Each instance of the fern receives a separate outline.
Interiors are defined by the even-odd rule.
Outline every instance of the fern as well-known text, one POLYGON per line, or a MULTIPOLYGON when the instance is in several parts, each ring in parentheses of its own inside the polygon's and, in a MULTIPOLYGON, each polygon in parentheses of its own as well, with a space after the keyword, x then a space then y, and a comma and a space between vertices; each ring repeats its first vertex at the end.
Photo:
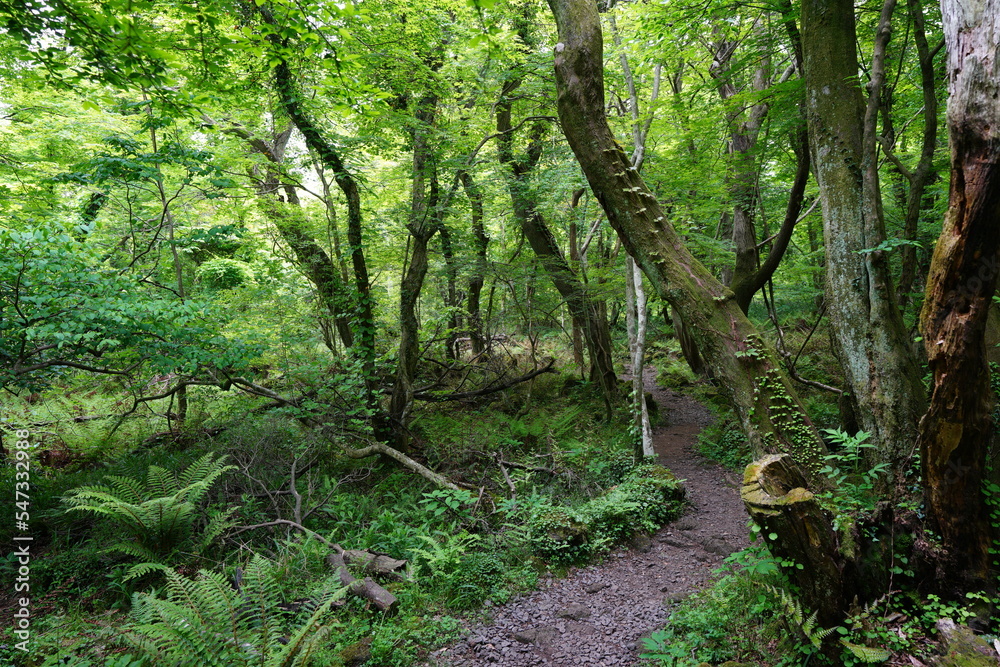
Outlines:
POLYGON ((879 663, 884 662, 891 657, 891 652, 881 647, 870 647, 852 643, 842 638, 839 642, 857 658, 867 663, 879 663))
POLYGON ((235 508, 211 514, 203 526, 200 505, 212 486, 221 476, 235 467, 223 465, 225 457, 217 459, 210 452, 177 474, 157 466, 149 466, 144 482, 121 476, 106 476, 102 485, 79 487, 68 494, 65 501, 70 506, 67 512, 86 512, 110 519, 124 534, 126 539, 112 546, 110 550, 119 551, 143 561, 144 566, 161 564, 182 547, 200 552, 232 525, 231 516, 235 508))
POLYGON ((837 628, 826 628, 818 627, 816 623, 817 617, 817 611, 806 617, 801 603, 789 594, 786 590, 767 585, 766 588, 772 592, 780 601, 786 612, 786 622, 791 621, 788 625, 793 625, 810 644, 817 649, 821 648, 824 640, 834 632, 837 628))
POLYGON ((268 570, 268 562, 258 554, 251 560, 239 591, 233 589, 223 575, 202 570, 197 579, 191 580, 172 571, 167 572, 166 600, 150 594, 138 593, 133 596, 133 625, 125 637, 133 646, 160 667, 299 667, 305 665, 329 634, 331 626, 323 622, 331 607, 343 594, 345 589, 332 587, 332 580, 320 590, 315 602, 304 613, 309 615, 285 639, 284 624, 275 612, 280 601, 280 589, 268 570))
POLYGON ((456 536, 451 536, 443 534, 440 542, 429 536, 423 535, 417 537, 429 545, 427 549, 416 548, 412 550, 411 558, 415 573, 426 567, 430 579, 436 579, 447 576, 455 572, 461 562, 463 555, 480 541, 480 537, 464 532, 456 536))

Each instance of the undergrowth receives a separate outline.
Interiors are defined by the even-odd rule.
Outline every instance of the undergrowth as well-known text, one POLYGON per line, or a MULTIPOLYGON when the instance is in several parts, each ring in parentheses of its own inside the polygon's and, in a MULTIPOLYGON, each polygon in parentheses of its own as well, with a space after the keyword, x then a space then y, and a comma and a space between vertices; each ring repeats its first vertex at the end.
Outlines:
MULTIPOLYGON (((343 459, 332 445, 279 414, 228 423, 198 424, 182 440, 147 440, 148 431, 120 431, 112 448, 73 444, 66 451, 62 467, 48 467, 39 460, 52 436, 33 451, 33 532, 39 539, 32 564, 35 613, 31 657, 15 654, 9 629, 0 636, 0 662, 34 666, 64 664, 86 667, 149 667, 160 664, 212 664, 200 657, 171 662, 170 653, 196 640, 195 656, 216 655, 221 664, 302 664, 285 649, 304 627, 317 643, 301 645, 310 665, 337 667, 361 654, 377 665, 410 665, 463 632, 459 617, 532 588, 545 570, 595 555, 637 531, 651 531, 678 509, 677 484, 665 470, 635 464, 624 413, 609 424, 597 389, 586 383, 552 374, 480 405, 433 405, 416 418, 414 432, 428 463, 469 487, 465 492, 444 491, 388 463, 343 459), (404 578, 379 580, 398 600, 398 614, 391 617, 374 612, 363 598, 336 593, 324 540, 408 561, 404 578), (571 559, 537 548, 538 519, 546 508, 561 508, 588 523, 586 548, 571 559), (254 597, 233 587, 240 571, 252 580, 269 582, 254 597), (312 532, 270 523, 277 519, 293 520, 312 532), (198 621, 178 626, 175 620, 186 615, 198 621), (293 465, 297 484, 289 486, 293 465)), ((16 558, 0 561, 5 576, 17 570, 16 558)))

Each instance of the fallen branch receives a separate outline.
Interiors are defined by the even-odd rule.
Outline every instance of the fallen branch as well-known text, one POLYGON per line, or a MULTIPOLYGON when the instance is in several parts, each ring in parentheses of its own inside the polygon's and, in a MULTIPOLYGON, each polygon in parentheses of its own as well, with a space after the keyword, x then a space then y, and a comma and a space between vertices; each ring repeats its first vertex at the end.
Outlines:
POLYGON ((381 611, 385 613, 395 613, 398 607, 398 600, 394 595, 375 582, 371 577, 366 577, 362 580, 356 578, 349 572, 344 554, 335 552, 329 555, 326 561, 338 576, 342 584, 348 588, 350 592, 358 596, 369 600, 381 611))
MULTIPOLYGON (((306 415, 296 417, 303 424, 319 431, 328 440, 338 445, 344 455, 350 458, 359 459, 380 454, 391 458, 410 470, 439 486, 457 491, 461 488, 442 475, 431 470, 398 450, 383 443, 376 442, 361 448, 350 447, 327 426, 317 419, 306 415)), ((272 399, 278 404, 287 405, 294 405, 293 401, 284 398, 275 392, 242 378, 233 378, 232 383, 247 393, 272 399)))
POLYGON ((516 489, 508 473, 503 461, 501 457, 497 456, 497 462, 500 469, 502 473, 504 479, 507 485, 510 490, 512 497, 516 499, 516 489))
POLYGON ((520 463, 507 461, 500 459, 499 462, 501 467, 505 466, 535 472, 543 472, 553 476, 559 476, 558 472, 552 469, 538 466, 530 466, 520 463))
POLYGON ((556 360, 551 359, 546 366, 534 370, 526 374, 513 379, 507 382, 474 391, 446 394, 415 393, 413 398, 429 402, 439 402, 465 400, 495 393, 504 390, 548 372, 556 372, 553 367, 556 360))

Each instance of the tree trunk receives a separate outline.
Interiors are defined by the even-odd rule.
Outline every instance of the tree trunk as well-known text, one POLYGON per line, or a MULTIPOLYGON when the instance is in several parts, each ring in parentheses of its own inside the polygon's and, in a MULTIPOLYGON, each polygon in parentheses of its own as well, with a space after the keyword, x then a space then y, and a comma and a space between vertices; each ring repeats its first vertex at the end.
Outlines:
POLYGON ((676 308, 671 307, 665 310, 664 316, 668 324, 672 325, 675 336, 680 344, 682 355, 693 373, 699 377, 709 377, 709 371, 699 352, 697 344, 684 323, 679 312, 676 308))
MULTIPOLYGON (((733 243, 736 260, 730 271, 722 273, 743 311, 747 313, 753 294, 749 287, 759 263, 755 217, 759 196, 757 165, 753 154, 763 122, 768 112, 768 103, 760 102, 746 110, 741 106, 731 105, 725 116, 727 126, 732 128, 727 150, 730 160, 726 182, 732 205, 731 230, 722 230, 733 243)), ((720 98, 726 103, 740 92, 733 81, 731 59, 737 48, 737 42, 722 40, 713 45, 713 63, 709 73, 717 81, 720 98)), ((753 90, 758 93, 770 85, 770 59, 765 53, 753 75, 753 90)))
MULTIPOLYGON (((356 295, 354 319, 354 348, 363 363, 369 408, 377 409, 375 394, 377 388, 374 373, 375 349, 375 324, 370 284, 362 237, 362 215, 359 189, 353 176, 347 172, 338 152, 323 136, 320 130, 303 108, 287 62, 282 59, 275 68, 275 81, 283 109, 302 134, 309 149, 313 151, 327 168, 333 172, 335 180, 346 197, 348 212, 348 239, 354 275, 356 295)), ((267 22, 273 24, 273 19, 265 12, 261 12, 267 22)), ((287 43, 282 43, 282 48, 288 48, 287 43)))
POLYGON ((804 0, 802 4, 802 38, 808 121, 813 163, 819 185, 823 212, 827 275, 827 309, 836 340, 836 350, 864 430, 872 436, 871 462, 888 462, 900 475, 913 448, 917 421, 925 406, 925 393, 891 284, 886 253, 876 249, 885 239, 877 171, 876 134, 878 102, 884 78, 884 55, 889 36, 889 22, 894 0, 886 2, 877 35, 872 70, 872 97, 865 109, 857 79, 859 68, 856 56, 854 6, 852 0, 804 0))
MULTIPOLYGON (((811 167, 804 98, 798 105, 802 129, 791 137, 792 149, 797 161, 796 171, 789 192, 784 219, 763 262, 758 265, 759 254, 756 244, 756 235, 747 233, 748 229, 752 231, 752 219, 746 211, 742 217, 749 218, 749 222, 738 223, 734 214, 734 238, 737 256, 730 285, 742 310, 747 313, 754 295, 764 287, 772 277, 787 250, 801 209, 811 167)), ((794 71, 801 73, 803 68, 801 36, 792 14, 790 3, 786 0, 779 5, 794 57, 794 71)), ((760 123, 755 117, 762 117, 768 110, 765 104, 753 106, 749 118, 733 136, 733 148, 742 152, 752 138, 755 143, 760 123)), ((764 83, 762 73, 759 69, 755 81, 755 88, 762 90, 764 83)), ((743 199, 752 196, 756 202, 758 195, 756 189, 743 195, 743 199)), ((739 184, 748 181, 746 175, 736 179, 739 184)), ((748 160, 746 155, 738 164, 747 165, 748 160)), ((734 197, 738 207, 742 197, 734 197)), ((740 186, 745 192, 747 186, 740 186)))
MULTIPOLYGON (((571 340, 574 363, 582 379, 585 375, 586 369, 581 321, 570 313, 571 325, 571 340)), ((580 249, 578 235, 578 223, 575 218, 570 221, 569 238, 569 251, 570 259, 574 266, 580 266, 579 271, 585 271, 586 269, 580 249)), ((578 200, 575 196, 573 206, 578 200)))
MULTIPOLYGON (((646 336, 648 317, 647 299, 641 270, 631 256, 626 255, 626 315, 631 363, 633 413, 633 427, 637 434, 636 452, 637 458, 655 456, 650 420, 645 395, 644 381, 646 336)), ((642 170, 646 152, 646 141, 653 118, 651 109, 645 123, 640 122, 639 105, 633 74, 625 51, 621 49, 621 42, 613 14, 609 14, 609 22, 616 46, 620 49, 620 60, 629 96, 629 110, 632 122, 633 151, 631 158, 632 165, 638 173, 642 170)), ((661 68, 658 64, 654 70, 654 80, 649 107, 655 106, 659 91, 661 68)))
POLYGON ((389 416, 397 447, 405 448, 409 441, 407 425, 413 401, 414 383, 420 355, 419 342, 419 320, 416 309, 428 267, 428 242, 441 227, 443 213, 440 204, 434 152, 430 142, 430 135, 436 119, 438 99, 434 94, 428 94, 419 101, 415 117, 416 123, 412 133, 413 151, 411 205, 408 226, 412 242, 412 251, 400 288, 400 336, 397 373, 390 401, 389 416))
MULTIPOLYGON (((904 239, 917 242, 918 223, 925 201, 926 187, 938 177, 933 162, 937 144, 938 106, 933 59, 934 55, 927 42, 924 25, 923 11, 919 0, 907 0, 908 8, 913 24, 914 39, 919 59, 923 97, 924 126, 920 159, 914 171, 909 174, 904 173, 909 183, 904 222, 904 239)), ((909 293, 913 288, 917 273, 917 248, 913 245, 904 245, 901 249, 901 269, 898 300, 902 308, 909 302, 909 293)))
POLYGON ((456 342, 460 336, 462 323, 459 313, 461 298, 458 288, 458 267, 455 257, 451 234, 447 226, 443 224, 440 227, 440 236, 442 252, 445 262, 446 284, 445 305, 448 310, 449 331, 446 336, 446 358, 454 360, 457 356, 456 342))
POLYGON ((270 142, 255 136, 244 127, 234 125, 222 129, 223 133, 234 135, 245 141, 251 149, 265 158, 270 164, 263 179, 258 181, 256 188, 259 195, 263 198, 262 205, 265 217, 270 220, 294 255, 299 267, 314 285, 321 301, 335 322, 339 336, 345 347, 353 346, 354 337, 346 313, 352 310, 352 300, 337 266, 327 253, 306 230, 300 201, 295 186, 282 182, 280 168, 292 130, 291 124, 283 131, 276 134, 270 142), (285 196, 285 202, 280 201, 282 192, 285 196))
POLYGON ((476 256, 469 282, 468 300, 469 332, 473 356, 477 358, 486 350, 481 309, 481 295, 488 263, 488 246, 490 240, 485 231, 484 220, 483 197, 472 176, 467 172, 462 172, 460 177, 472 212, 471 218, 476 256))
POLYGON ((648 312, 646 295, 642 282, 642 273, 631 256, 626 256, 626 315, 631 363, 633 413, 633 427, 637 434, 637 444, 636 449, 638 457, 655 456, 648 407, 645 400, 644 377, 644 366, 648 312))
POLYGON ((992 430, 991 409, 992 398, 984 342, 987 323, 1000 267, 1000 61, 996 56, 1000 38, 1000 0, 942 0, 942 12, 946 46, 949 96, 947 114, 951 160, 949 205, 932 260, 921 318, 924 342, 934 380, 930 406, 920 425, 919 443, 923 472, 924 495, 929 525, 941 538, 947 559, 939 574, 945 584, 957 584, 960 590, 979 589, 989 580, 991 528, 982 486, 987 449, 992 430))
POLYGON ((799 471, 791 465, 786 455, 773 455, 747 466, 741 497, 751 518, 760 529, 759 534, 774 557, 786 565, 782 566, 790 580, 797 584, 807 615, 815 610, 820 627, 830 627, 840 624, 851 598, 850 583, 844 576, 847 563, 842 554, 838 538, 827 516, 799 471))
POLYGON ((813 482, 825 486, 820 470, 825 447, 773 352, 736 304, 732 292, 720 283, 692 256, 673 227, 667 221, 661 207, 614 138, 606 119, 603 77, 603 42, 596 4, 588 0, 548 0, 559 29, 559 42, 554 49, 559 114, 564 132, 596 196, 628 253, 634 257, 661 297, 678 309, 718 380, 730 391, 733 404, 756 451, 789 452, 813 482))
POLYGON ((528 190, 528 175, 541 157, 543 126, 535 125, 526 155, 516 160, 512 149, 511 102, 509 96, 520 84, 520 79, 514 79, 505 85, 502 98, 497 107, 498 153, 501 164, 510 170, 508 185, 514 213, 531 248, 567 305, 572 316, 582 325, 584 337, 590 354, 590 379, 601 387, 610 414, 612 400, 617 393, 617 375, 614 369, 610 333, 605 312, 600 303, 594 300, 581 280, 572 270, 528 190))

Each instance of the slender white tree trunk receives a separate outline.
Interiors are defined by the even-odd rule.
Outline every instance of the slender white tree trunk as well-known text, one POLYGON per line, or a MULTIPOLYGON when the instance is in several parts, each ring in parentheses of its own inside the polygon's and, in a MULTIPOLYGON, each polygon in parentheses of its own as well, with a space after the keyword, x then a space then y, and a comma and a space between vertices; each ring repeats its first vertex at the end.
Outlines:
POLYGON ((642 272, 631 256, 626 256, 627 324, 631 357, 634 425, 641 442, 641 451, 643 456, 654 456, 651 426, 645 397, 644 382, 644 371, 646 336, 648 316, 647 300, 642 281, 642 272))

